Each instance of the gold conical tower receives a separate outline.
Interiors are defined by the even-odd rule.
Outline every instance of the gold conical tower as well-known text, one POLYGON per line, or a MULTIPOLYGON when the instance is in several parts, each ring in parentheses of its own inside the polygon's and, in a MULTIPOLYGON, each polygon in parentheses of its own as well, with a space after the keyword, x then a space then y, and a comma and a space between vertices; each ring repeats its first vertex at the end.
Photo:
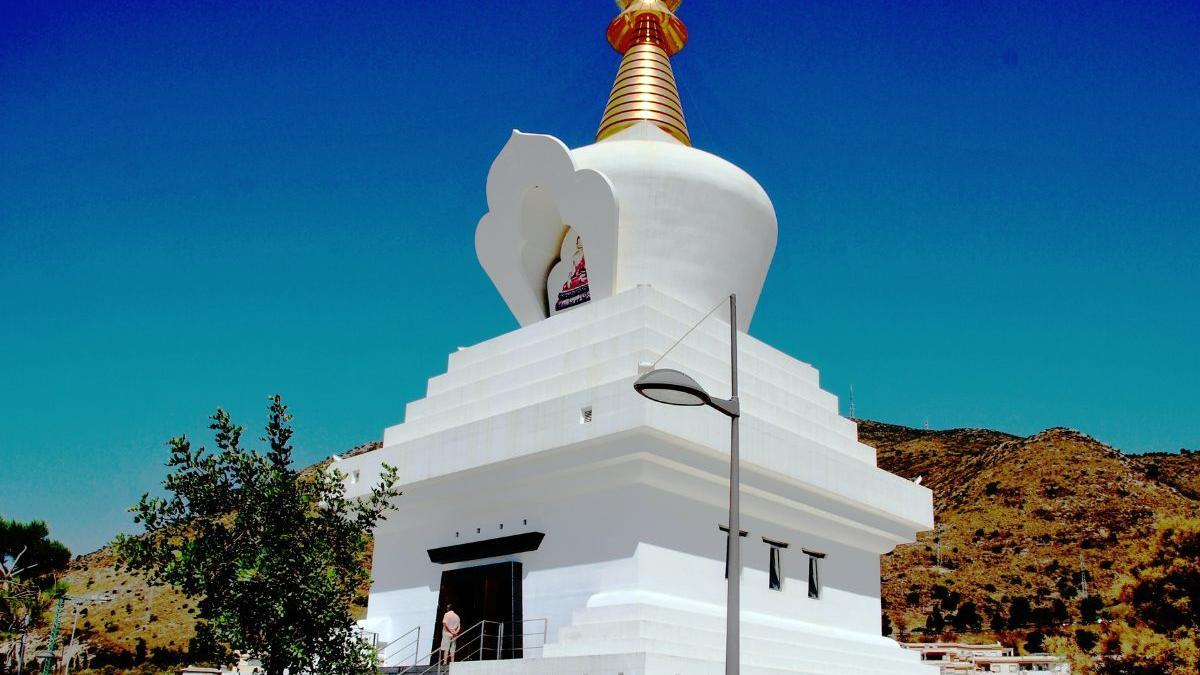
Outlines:
POLYGON ((683 48, 687 39, 686 27, 673 13, 682 0, 616 0, 622 11, 610 24, 607 30, 608 42, 623 56, 596 138, 602 140, 640 121, 650 121, 688 146, 690 140, 669 58, 683 48))

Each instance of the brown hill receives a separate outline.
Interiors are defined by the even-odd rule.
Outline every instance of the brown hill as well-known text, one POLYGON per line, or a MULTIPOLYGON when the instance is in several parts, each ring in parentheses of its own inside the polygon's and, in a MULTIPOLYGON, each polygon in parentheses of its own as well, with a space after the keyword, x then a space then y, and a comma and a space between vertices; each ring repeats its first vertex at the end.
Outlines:
MULTIPOLYGON (((79 640, 88 644, 92 652, 98 654, 135 653, 138 639, 143 639, 148 650, 179 652, 185 650, 194 634, 195 603, 171 587, 151 587, 143 577, 120 568, 110 548, 106 548, 80 557, 73 561, 63 579, 68 584, 71 597, 80 599, 77 632, 79 640)), ((67 605, 61 627, 67 637, 74 622, 74 606, 67 605)))
POLYGON ((1146 473, 1147 477, 1173 487, 1182 494, 1196 500, 1200 500, 1200 451, 1182 450, 1178 453, 1151 453, 1131 456, 1131 460, 1146 473))
POLYGON ((973 464, 988 448, 1019 437, 1001 432, 983 429, 957 429, 941 431, 923 430, 858 419, 859 437, 862 442, 877 448, 881 467, 910 479, 922 478, 922 484, 933 491, 937 510, 941 509, 946 497, 966 480, 973 470, 973 464))
POLYGON ((900 547, 883 561, 885 613, 903 638, 912 639, 934 632, 946 637, 998 637, 1009 642, 1022 641, 1030 631, 1065 634, 1086 626, 1084 607, 1084 570, 1090 595, 1109 590, 1117 574, 1127 571, 1131 550, 1152 532, 1155 522, 1162 516, 1196 514, 1200 506, 1193 494, 1175 485, 1177 475, 1195 476, 1200 467, 1200 456, 1172 455, 1152 460, 1126 455, 1079 432, 1055 427, 1025 439, 986 430, 919 431, 873 422, 860 422, 860 440, 877 447, 879 466, 906 477, 924 476, 923 482, 934 490, 938 531, 923 534, 917 543, 900 547), (1165 481, 1163 465, 1187 467, 1165 481), (940 616, 948 625, 942 630, 926 631, 927 622, 938 628, 940 616), (1159 471, 1147 471, 1157 460, 1159 471), (941 565, 937 564, 940 535, 941 565))

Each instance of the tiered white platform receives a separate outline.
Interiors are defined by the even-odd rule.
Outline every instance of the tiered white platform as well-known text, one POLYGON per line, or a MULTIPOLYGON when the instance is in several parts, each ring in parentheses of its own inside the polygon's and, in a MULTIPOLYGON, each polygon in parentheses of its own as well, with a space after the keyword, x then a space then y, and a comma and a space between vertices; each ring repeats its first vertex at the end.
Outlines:
MULTIPOLYGON (((722 672, 724 612, 724 522, 727 493, 729 427, 726 418, 710 410, 666 407, 647 401, 631 390, 640 362, 656 359, 704 313, 648 287, 638 287, 454 353, 446 373, 430 379, 427 397, 409 404, 407 421, 386 431, 383 449, 341 461, 337 468, 351 475, 350 494, 364 494, 384 461, 398 467, 404 491, 396 513, 377 530, 367 627, 390 641, 419 625, 428 637, 435 620, 442 571, 508 559, 522 564, 523 617, 548 619, 548 645, 542 650, 527 640, 524 661, 458 664, 455 673, 653 674, 722 672), (446 565, 431 564, 427 549, 538 531, 546 537, 536 551, 446 565)), ((854 423, 838 416, 836 398, 820 389, 816 370, 748 336, 741 339, 743 529, 743 659, 745 673, 928 673, 928 668, 880 634, 878 556, 933 525, 929 490, 876 468, 873 449, 857 442, 854 423), (768 589, 765 538, 785 542, 783 590, 768 589), (808 598, 803 548, 824 553, 819 599, 808 598)), ((727 325, 714 315, 659 364, 690 372, 714 395, 727 394, 727 325)))
MULTIPOLYGON (((575 613, 571 626, 559 631, 559 642, 546 649, 547 661, 605 653, 653 654, 672 659, 684 659, 675 672, 723 672, 724 646, 724 615, 669 609, 651 604, 632 604, 590 608, 575 613)), ((874 675, 880 673, 930 673, 915 654, 900 649, 889 639, 827 628, 806 622, 745 613, 741 646, 743 671, 750 673, 840 673, 846 675, 874 675)), ((651 672, 670 672, 657 669, 651 672)))

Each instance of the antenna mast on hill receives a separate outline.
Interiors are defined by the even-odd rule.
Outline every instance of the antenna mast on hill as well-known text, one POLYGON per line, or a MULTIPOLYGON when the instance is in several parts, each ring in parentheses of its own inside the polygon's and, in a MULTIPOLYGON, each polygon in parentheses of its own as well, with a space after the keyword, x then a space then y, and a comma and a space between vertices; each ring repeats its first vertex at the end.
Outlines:
POLYGON ((1087 578, 1088 576, 1083 554, 1081 551, 1079 556, 1080 564, 1081 590, 1083 598, 1087 598, 1088 596, 1087 578))
POLYGON ((942 546, 941 541, 944 530, 944 524, 938 524, 935 535, 936 557, 936 567, 940 569, 942 566, 942 546))
POLYGON ((850 384, 850 391, 849 414, 850 419, 856 419, 855 404, 854 389, 853 384, 850 384))

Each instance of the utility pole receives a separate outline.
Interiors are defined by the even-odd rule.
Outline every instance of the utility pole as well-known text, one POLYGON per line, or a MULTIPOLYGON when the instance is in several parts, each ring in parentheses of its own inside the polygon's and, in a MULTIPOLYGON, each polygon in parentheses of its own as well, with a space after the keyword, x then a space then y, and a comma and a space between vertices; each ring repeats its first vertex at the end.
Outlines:
POLYGON ((850 391, 849 414, 850 419, 856 419, 855 401, 854 390, 853 384, 850 384, 850 391))
POLYGON ((71 651, 75 644, 75 638, 80 610, 80 606, 77 600, 74 604, 74 615, 73 624, 69 640, 67 646, 64 650, 64 659, 65 665, 64 675, 70 675, 70 662, 73 655, 71 651))
POLYGON ((27 613, 24 620, 24 624, 20 636, 18 652, 17 671, 17 675, 23 675, 25 658, 25 639, 30 623, 31 614, 27 613))
POLYGON ((1083 553, 1081 551, 1079 556, 1080 564, 1081 588, 1083 598, 1088 598, 1087 579, 1088 575, 1083 553))
POLYGON ((60 614, 66 598, 65 595, 59 595, 56 603, 54 617, 49 640, 48 651, 49 655, 43 664, 42 675, 50 675, 54 669, 54 652, 59 632, 60 622, 60 614))

